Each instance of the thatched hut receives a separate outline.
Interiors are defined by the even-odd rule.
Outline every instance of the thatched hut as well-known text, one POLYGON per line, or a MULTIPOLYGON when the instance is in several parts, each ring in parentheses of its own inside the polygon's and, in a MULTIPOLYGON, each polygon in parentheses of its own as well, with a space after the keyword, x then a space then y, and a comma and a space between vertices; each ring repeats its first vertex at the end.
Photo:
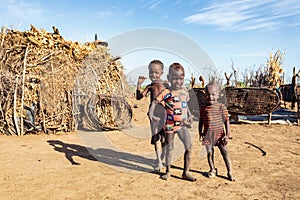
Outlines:
POLYGON ((0 35, 0 124, 0 133, 21 135, 31 132, 43 132, 74 131, 83 122, 78 122, 82 115, 80 108, 89 103, 89 107, 93 106, 93 109, 85 109, 97 117, 89 127, 100 128, 119 128, 121 124, 130 122, 131 116, 131 109, 126 101, 127 95, 127 85, 123 71, 123 67, 119 61, 111 56, 106 45, 100 45, 105 43, 99 41, 82 44, 75 42, 65 40, 59 33, 58 29, 53 26, 53 33, 31 26, 30 30, 24 32, 2 28, 0 35), (112 112, 108 113, 104 108, 109 107, 116 99, 126 106, 128 118, 124 122, 116 124, 115 120, 116 116, 112 112), (107 101, 100 100, 101 98, 107 101))

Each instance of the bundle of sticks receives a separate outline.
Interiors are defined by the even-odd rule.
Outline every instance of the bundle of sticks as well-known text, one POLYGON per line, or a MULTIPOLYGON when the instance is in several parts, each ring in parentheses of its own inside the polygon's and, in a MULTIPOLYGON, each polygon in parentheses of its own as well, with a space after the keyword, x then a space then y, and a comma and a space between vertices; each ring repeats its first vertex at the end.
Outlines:
MULTIPOLYGON (((36 28, 32 24, 30 30, 23 32, 2 27, 0 35, 0 133, 4 133, 14 135, 23 135, 29 132, 46 132, 73 131, 77 128, 78 124, 76 117, 78 115, 76 107, 79 104, 74 96, 78 90, 78 84, 83 85, 84 81, 91 82, 93 88, 85 88, 86 95, 90 98, 94 98, 100 95, 119 94, 125 99, 125 89, 127 86, 125 77, 121 63, 111 56, 108 51, 107 45, 98 45, 106 43, 98 40, 93 42, 88 42, 84 44, 77 42, 65 40, 60 34, 57 28, 53 27, 52 33, 36 28), (88 70, 92 71, 93 77, 95 81, 82 77, 88 70), (112 77, 109 82, 102 81, 108 77, 112 77), (90 64, 92 59, 95 64, 90 64), (122 88, 118 87, 121 85, 125 86, 122 88), (92 89, 97 87, 97 91, 92 89), (91 96, 87 93, 95 95, 91 96)), ((93 106, 97 106, 95 101, 93 106)), ((109 119, 109 115, 104 117, 109 119)))

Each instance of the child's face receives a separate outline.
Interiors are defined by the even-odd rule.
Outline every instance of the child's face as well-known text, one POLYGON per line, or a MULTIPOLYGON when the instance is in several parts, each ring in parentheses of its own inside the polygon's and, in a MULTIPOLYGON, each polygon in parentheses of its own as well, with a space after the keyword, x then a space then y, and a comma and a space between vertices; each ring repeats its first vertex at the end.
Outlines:
POLYGON ((175 89, 179 89, 183 87, 184 81, 184 72, 182 70, 176 71, 177 70, 172 70, 172 71, 168 76, 169 81, 171 84, 171 88, 177 90, 175 89))
POLYGON ((161 65, 157 64, 154 63, 153 65, 152 63, 149 69, 149 77, 151 81, 155 81, 160 80, 161 76, 163 73, 163 71, 161 65))
POLYGON ((205 94, 209 104, 211 105, 217 102, 217 101, 219 97, 219 91, 216 85, 210 85, 206 88, 208 89, 204 92, 206 92, 205 94))

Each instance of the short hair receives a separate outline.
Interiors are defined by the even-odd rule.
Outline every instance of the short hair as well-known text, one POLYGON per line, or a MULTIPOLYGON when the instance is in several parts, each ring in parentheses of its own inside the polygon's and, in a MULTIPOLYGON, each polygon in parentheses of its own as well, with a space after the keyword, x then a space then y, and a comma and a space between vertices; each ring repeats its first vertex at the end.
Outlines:
POLYGON ((160 65, 162 70, 164 69, 164 67, 163 63, 159 60, 153 60, 149 63, 148 68, 149 70, 152 64, 156 64, 160 65))
POLYGON ((213 86, 215 86, 216 87, 218 92, 220 92, 220 90, 219 86, 216 82, 214 78, 213 80, 208 83, 205 87, 205 92, 208 91, 208 87, 213 86))
POLYGON ((178 72, 178 71, 182 70, 184 76, 185 74, 185 72, 183 66, 179 63, 174 63, 170 65, 169 70, 169 74, 173 73, 174 70, 178 72))

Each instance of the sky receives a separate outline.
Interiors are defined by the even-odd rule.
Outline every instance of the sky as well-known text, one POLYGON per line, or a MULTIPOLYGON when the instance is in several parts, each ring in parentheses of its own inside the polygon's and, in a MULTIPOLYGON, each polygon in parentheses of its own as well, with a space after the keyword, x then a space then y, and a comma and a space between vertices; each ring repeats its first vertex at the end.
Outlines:
MULTIPOLYGON (((253 70, 265 65, 270 53, 274 53, 279 49, 285 54, 282 61, 287 83, 291 77, 293 66, 299 71, 300 67, 298 55, 300 48, 300 0, 287 0, 283 1, 273 0, 185 0, 174 0, 170 1, 156 0, 130 0, 126 1, 116 0, 81 0, 53 0, 49 1, 35 0, 0 0, 0 25, 23 31, 30 29, 30 24, 48 31, 52 31, 52 25, 56 26, 65 39, 82 42, 93 41, 96 32, 99 40, 111 41, 117 36, 133 30, 138 30, 146 28, 156 28, 167 31, 163 34, 166 40, 168 31, 173 31, 175 35, 183 35, 187 39, 183 39, 184 43, 166 50, 162 49, 157 43, 151 48, 141 45, 139 51, 130 49, 130 52, 123 52, 121 61, 128 73, 141 66, 145 67, 153 59, 161 59, 167 67, 174 61, 182 62, 191 74, 200 75, 207 66, 194 66, 186 54, 193 52, 193 48, 182 56, 174 48, 181 49, 187 43, 195 43, 202 48, 213 62, 216 70, 221 74, 225 72, 232 73, 232 65, 241 74, 248 70, 253 70), (199 69, 194 71, 195 67, 199 69)), ((127 44, 136 43, 136 38, 132 37, 126 40, 127 44)), ((142 39, 156 39, 150 33, 142 39)), ((114 46, 108 46, 113 50, 114 46)), ((178 42, 174 40, 174 45, 178 42)))

